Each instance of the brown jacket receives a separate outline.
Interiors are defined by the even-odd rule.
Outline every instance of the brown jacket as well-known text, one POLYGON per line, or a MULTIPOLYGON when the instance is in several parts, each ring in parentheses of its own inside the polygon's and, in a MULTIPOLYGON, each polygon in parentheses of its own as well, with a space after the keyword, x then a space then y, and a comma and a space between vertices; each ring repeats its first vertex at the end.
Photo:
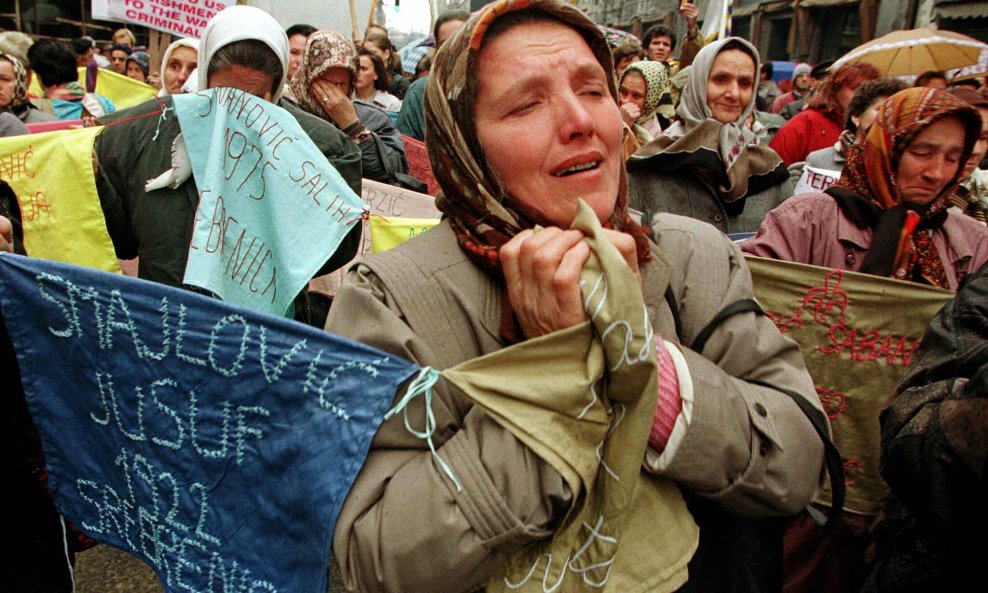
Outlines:
MULTIPOLYGON (((432 408, 437 423, 432 442, 464 487, 458 493, 436 463, 425 442, 409 433, 400 414, 383 423, 337 521, 333 550, 348 590, 417 592, 470 591, 479 588, 512 550, 549 536, 574 498, 559 475, 443 380, 435 385, 432 408)), ((687 433, 662 476, 735 512, 755 517, 793 514, 808 504, 816 492, 823 464, 823 448, 809 421, 787 395, 752 383, 758 380, 797 391, 819 409, 820 405, 796 344, 780 335, 770 320, 747 313, 727 319, 707 342, 704 356, 683 348, 690 369, 695 401, 687 433)), ((370 257, 352 269, 336 298, 326 326, 329 331, 361 341, 418 363, 443 369, 504 347, 499 336, 503 292, 500 286, 464 256, 446 222, 394 250, 370 257)), ((681 310, 683 340, 690 342, 719 311, 732 302, 751 297, 751 280, 739 250, 714 228, 690 219, 660 214, 654 226, 657 239, 653 261, 642 268, 646 304, 656 333, 678 344, 673 316, 663 297, 669 285, 681 310)), ((423 425, 421 397, 410 416, 412 428, 420 431, 423 425)), ((533 389, 550 377, 533 377, 533 389)))

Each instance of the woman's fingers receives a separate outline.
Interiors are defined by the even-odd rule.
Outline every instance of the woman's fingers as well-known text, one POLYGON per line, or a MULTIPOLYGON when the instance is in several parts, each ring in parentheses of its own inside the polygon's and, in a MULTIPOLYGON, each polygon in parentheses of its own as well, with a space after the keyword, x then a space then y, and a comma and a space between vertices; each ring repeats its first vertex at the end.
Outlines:
POLYGON ((499 249, 499 254, 502 270, 510 288, 511 283, 509 279, 517 281, 520 275, 520 251, 523 243, 533 232, 530 228, 520 232, 499 249))
POLYGON ((334 84, 319 79, 315 79, 310 85, 309 89, 313 101, 321 106, 327 115, 343 130, 358 120, 351 100, 334 84))
MULTIPOLYGON (((551 227, 537 231, 523 230, 500 249, 500 257, 510 302, 526 337, 532 338, 572 326, 586 319, 582 295, 579 284, 581 272, 591 254, 582 232, 551 227)), ((604 229, 604 237, 614 245, 641 284, 636 242, 628 233, 604 229)))
POLYGON ((624 103, 620 105, 620 109, 624 121, 629 124, 633 123, 641 116, 641 112, 638 106, 633 103, 624 103))
POLYGON ((0 251, 13 252, 13 228, 9 219, 0 215, 0 251))
POLYGON ((578 231, 566 231, 556 228, 547 228, 537 232, 529 230, 520 233, 500 249, 500 255, 510 301, 524 333, 529 338, 539 336, 572 326, 586 318, 579 286, 579 274, 589 255, 589 247, 582 241, 583 235, 578 231))
POLYGON ((575 323, 582 321, 586 318, 582 292, 579 285, 580 275, 590 255, 589 245, 584 241, 580 240, 565 252, 556 271, 554 282, 560 310, 572 312, 575 323))
POLYGON ((640 272, 637 256, 637 245, 633 237, 629 234, 604 228, 604 234, 612 243, 617 249, 636 277, 641 281, 640 272))

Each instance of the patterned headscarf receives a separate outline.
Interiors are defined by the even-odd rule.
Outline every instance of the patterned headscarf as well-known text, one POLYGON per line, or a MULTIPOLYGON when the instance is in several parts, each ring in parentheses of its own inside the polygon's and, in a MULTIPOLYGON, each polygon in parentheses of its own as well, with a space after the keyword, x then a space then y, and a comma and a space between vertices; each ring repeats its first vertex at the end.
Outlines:
POLYGON ((15 78, 15 85, 11 102, 5 109, 15 113, 23 107, 29 105, 29 99, 27 96, 27 89, 26 72, 19 60, 13 56, 8 54, 0 54, 0 59, 5 60, 11 64, 15 78))
MULTIPOLYGON (((465 253, 476 263, 496 277, 501 277, 498 249, 519 232, 537 225, 554 226, 525 204, 523 197, 508 195, 496 172, 490 168, 476 133, 473 109, 478 89, 476 75, 482 41, 491 24, 506 13, 531 8, 571 26, 581 34, 606 72, 613 71, 610 49, 598 27, 576 8, 559 0, 497 0, 473 15, 457 33, 443 44, 436 56, 425 94, 426 142, 433 170, 442 191, 437 197, 437 205, 449 220, 465 253)), ((640 226, 633 222, 627 212, 627 181, 622 167, 615 208, 606 226, 629 233, 637 240, 639 261, 649 260, 647 240, 640 226)), ((613 77, 606 76, 611 97, 617 97, 613 77)))
POLYGON ((941 261, 927 231, 941 225, 946 218, 946 208, 967 160, 980 133, 980 116, 974 108, 947 92, 932 88, 916 87, 898 92, 883 103, 875 120, 866 133, 861 135, 849 149, 842 177, 826 192, 835 198, 842 210, 857 226, 875 228, 875 235, 861 271, 878 275, 909 279, 947 288, 947 282, 941 261), (947 116, 958 117, 965 129, 964 153, 955 175, 935 199, 926 205, 904 203, 896 181, 896 173, 900 158, 916 136, 933 123, 947 116))
POLYGON ((322 118, 328 117, 320 103, 312 98, 309 88, 312 83, 330 69, 338 67, 348 70, 350 74, 350 91, 353 92, 355 78, 359 68, 357 53, 352 43, 337 31, 323 30, 314 33, 308 37, 299 65, 289 84, 290 98, 307 112, 322 118))
MULTIPOLYGON (((868 132, 849 149, 846 163, 841 177, 834 186, 845 187, 868 198, 881 208, 888 209, 903 202, 894 178, 899 160, 907 147, 917 135, 934 122, 947 116, 954 116, 960 119, 967 130, 964 163, 970 155, 980 131, 980 116, 970 105, 947 92, 923 87, 914 87, 895 94, 884 102, 868 132)), ((944 194, 951 193, 957 182, 957 176, 944 188, 944 194)))
MULTIPOLYGON (((752 44, 741 38, 726 38, 707 45, 698 53, 691 67, 687 82, 681 95, 677 112, 680 121, 666 132, 671 138, 687 134, 708 120, 713 120, 713 114, 707 102, 708 79, 715 60, 727 43, 738 44, 746 48, 753 58, 755 74, 760 71, 759 54, 752 44)), ((758 136, 744 126, 745 121, 755 108, 756 94, 753 89, 751 98, 736 121, 721 125, 719 151, 725 166, 728 170, 736 163, 749 146, 758 145, 758 136)))
POLYGON ((744 124, 755 108, 756 94, 753 88, 751 99, 735 122, 723 124, 716 120, 707 102, 708 79, 716 57, 729 44, 742 46, 754 59, 754 73, 759 72, 759 61, 757 49, 744 39, 731 37, 704 46, 690 67, 677 111, 679 119, 652 142, 642 148, 628 163, 628 167, 643 167, 666 174, 675 174, 685 169, 692 171, 706 180, 725 204, 730 204, 729 212, 736 213, 743 210, 745 198, 780 184, 788 178, 788 173, 777 153, 759 142, 758 136, 744 124))
POLYGON ((667 69, 665 65, 652 61, 638 61, 627 66, 621 74, 621 78, 619 82, 623 82, 625 76, 630 72, 638 72, 646 82, 646 95, 644 107, 641 115, 636 122, 640 125, 649 120, 657 111, 663 118, 670 119, 674 114, 673 101, 671 96, 667 69))

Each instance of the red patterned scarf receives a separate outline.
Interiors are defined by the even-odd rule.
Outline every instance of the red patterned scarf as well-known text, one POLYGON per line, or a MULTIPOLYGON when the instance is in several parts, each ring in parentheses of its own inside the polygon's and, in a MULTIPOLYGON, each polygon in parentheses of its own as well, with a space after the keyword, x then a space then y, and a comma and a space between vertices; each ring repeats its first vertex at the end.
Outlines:
POLYGON ((862 268, 863 272, 921 282, 944 288, 948 286, 943 264, 929 233, 944 223, 950 195, 956 189, 961 168, 936 199, 923 206, 904 202, 895 179, 899 160, 913 139, 933 122, 948 116, 956 117, 964 124, 966 131, 965 150, 961 163, 966 162, 980 131, 980 118, 975 110, 949 93, 934 89, 920 87, 907 89, 894 95, 883 103, 874 124, 848 149, 846 164, 841 177, 827 192, 835 198, 844 213, 858 226, 876 229, 873 240, 862 268))

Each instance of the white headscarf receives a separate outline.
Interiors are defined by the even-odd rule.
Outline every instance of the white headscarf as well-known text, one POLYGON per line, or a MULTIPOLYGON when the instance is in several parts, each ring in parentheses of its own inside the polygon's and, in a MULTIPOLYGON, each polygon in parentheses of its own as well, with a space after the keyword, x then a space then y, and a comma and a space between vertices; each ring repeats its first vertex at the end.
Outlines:
MULTIPOLYGON (((710 72, 717 56, 727 42, 735 42, 747 48, 749 53, 753 56, 756 76, 760 67, 760 59, 757 49, 746 40, 736 37, 730 37, 705 45, 697 55, 689 70, 688 79, 681 95, 677 113, 679 120, 662 134, 674 138, 682 137, 706 120, 713 119, 713 114, 707 102, 707 85, 710 72)), ((720 134, 719 151, 722 159, 729 169, 735 160, 737 152, 733 150, 736 145, 747 146, 757 145, 759 141, 757 136, 743 125, 754 109, 757 95, 753 90, 751 98, 736 121, 723 125, 720 134)))
POLYGON ((219 49, 233 42, 245 40, 255 40, 262 41, 274 51, 282 65, 282 76, 276 83, 271 102, 277 102, 283 91, 287 74, 289 59, 289 48, 287 36, 279 23, 265 11, 254 7, 243 5, 235 5, 224 9, 213 17, 203 31, 198 58, 198 88, 203 89, 208 88, 208 64, 219 49))
MULTIPOLYGON (((161 82, 162 86, 158 94, 159 98, 170 94, 167 89, 164 82, 164 76, 167 69, 168 63, 174 51, 179 47, 186 47, 196 51, 198 56, 200 41, 194 38, 182 38, 171 43, 164 52, 160 71, 161 82)), ((188 77, 191 81, 196 74, 196 70, 188 77)))

